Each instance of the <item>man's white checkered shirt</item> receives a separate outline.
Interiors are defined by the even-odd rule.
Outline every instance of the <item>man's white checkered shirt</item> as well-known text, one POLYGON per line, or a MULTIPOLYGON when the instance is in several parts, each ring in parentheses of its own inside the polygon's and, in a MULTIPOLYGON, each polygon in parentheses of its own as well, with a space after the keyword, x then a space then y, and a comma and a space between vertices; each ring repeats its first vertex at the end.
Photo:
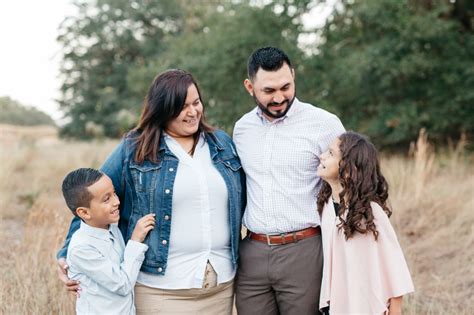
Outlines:
POLYGON ((326 151, 331 142, 345 130, 337 116, 326 111, 295 99, 292 106, 285 116, 271 122, 266 119, 257 107, 242 117, 235 125, 233 138, 247 178, 247 204, 242 223, 252 232, 268 234, 290 232, 320 225, 316 202, 321 180, 316 174, 320 154, 326 151))

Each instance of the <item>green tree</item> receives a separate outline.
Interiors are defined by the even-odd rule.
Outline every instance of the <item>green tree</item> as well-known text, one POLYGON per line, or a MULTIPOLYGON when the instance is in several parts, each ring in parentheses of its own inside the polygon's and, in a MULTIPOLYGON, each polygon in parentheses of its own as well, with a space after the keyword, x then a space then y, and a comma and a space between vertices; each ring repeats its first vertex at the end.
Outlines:
POLYGON ((202 1, 190 2, 185 0, 175 1, 129 1, 96 0, 92 1, 75 1, 79 11, 76 16, 68 19, 61 25, 61 33, 58 39, 64 48, 62 99, 60 103, 70 121, 62 130, 63 135, 85 137, 100 135, 115 137, 132 127, 138 118, 142 100, 151 81, 156 74, 168 68, 181 68, 192 72, 203 89, 209 120, 214 124, 230 130, 237 119, 252 106, 252 101, 244 91, 242 84, 246 71, 247 56, 256 48, 265 45, 275 45, 284 48, 296 58, 303 53, 297 48, 297 40, 301 27, 301 15, 308 10, 311 0, 280 0, 269 3, 265 1, 202 1))
MULTIPOLYGON (((293 15, 289 15, 283 5, 275 2, 265 5, 251 6, 247 3, 227 4, 199 10, 204 13, 198 21, 191 21, 192 25, 185 26, 187 31, 176 37, 171 43, 167 52, 132 74, 130 82, 139 82, 148 84, 156 73, 167 68, 182 68, 191 72, 199 83, 203 93, 208 119, 212 124, 231 131, 236 120, 255 105, 253 101, 243 87, 243 81, 246 77, 246 65, 248 57, 253 50, 259 47, 270 45, 281 47, 291 55, 294 60, 301 59, 302 51, 297 48, 297 38, 302 24, 298 22, 299 17, 305 10, 305 2, 299 1, 300 9, 292 8, 293 15)), ((136 89, 144 91, 144 87, 138 84, 136 89)))
POLYGON ((316 75, 307 83, 315 86, 313 97, 319 100, 322 105, 335 111, 342 119, 346 127, 369 134, 377 143, 388 146, 404 145, 416 137, 420 128, 426 128, 433 139, 444 140, 448 137, 457 138, 462 131, 473 134, 474 109, 474 38, 471 26, 454 14, 456 7, 439 1, 359 0, 345 2, 343 7, 335 11, 322 32, 323 44, 317 47, 319 53, 310 59, 310 64, 316 75))
POLYGON ((45 113, 35 108, 31 107, 27 107, 16 101, 10 98, 11 97, 0 97, 0 123, 16 125, 28 126, 45 125, 50 125, 55 126, 53 119, 45 113))
POLYGON ((127 77, 130 69, 142 66, 149 59, 159 55, 165 51, 168 39, 181 31, 181 11, 177 2, 171 1, 141 1, 111 0, 79 1, 75 2, 78 12, 76 16, 67 18, 61 25, 58 40, 63 47, 64 52, 61 72, 63 79, 60 106, 70 120, 62 129, 62 134, 67 136, 90 137, 94 134, 86 126, 98 126, 105 136, 118 137, 135 122, 142 96, 138 97, 127 86, 127 77))

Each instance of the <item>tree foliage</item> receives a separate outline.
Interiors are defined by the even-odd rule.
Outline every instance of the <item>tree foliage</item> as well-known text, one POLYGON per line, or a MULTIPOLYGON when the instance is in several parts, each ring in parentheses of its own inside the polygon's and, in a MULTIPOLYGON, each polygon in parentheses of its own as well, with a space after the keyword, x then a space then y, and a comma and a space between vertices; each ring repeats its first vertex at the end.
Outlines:
POLYGON ((420 1, 369 0, 347 2, 342 10, 336 11, 324 28, 322 35, 325 41, 319 48, 319 54, 309 61, 316 72, 316 84, 320 83, 318 94, 313 96, 322 104, 335 110, 340 116, 347 127, 368 134, 379 144, 390 146, 404 144, 415 138, 421 128, 426 128, 432 137, 439 140, 448 137, 458 138, 461 132, 473 133, 474 109, 474 39, 472 28, 464 26, 459 20, 450 16, 450 11, 454 8, 440 1, 420 1))
POLYGON ((76 0, 79 12, 62 24, 59 39, 64 48, 63 78, 61 106, 71 120, 63 129, 63 135, 90 137, 95 135, 120 136, 136 123, 147 88, 157 73, 169 68, 180 68, 191 71, 202 88, 208 118, 211 123, 230 131, 235 121, 253 106, 253 101, 244 90, 242 82, 246 76, 246 60, 253 50, 266 44, 283 48, 291 57, 296 67, 297 91, 299 98, 338 113, 346 127, 369 134, 378 144, 389 146, 403 145, 415 138, 420 128, 425 127, 434 138, 457 137, 462 131, 472 135, 474 87, 474 48, 472 22, 474 8, 465 1, 425 0, 363 0, 340 1, 322 30, 310 30, 319 40, 302 46, 298 39, 300 34, 308 31, 303 29, 302 16, 322 0, 238 1, 223 0, 190 2, 185 0, 171 1, 76 0))
POLYGON ((55 126, 53 119, 45 113, 35 108, 31 107, 27 107, 9 97, 0 97, 0 123, 6 124, 26 126, 48 125, 55 126))
POLYGON ((180 31, 180 7, 173 1, 149 1, 131 2, 124 0, 97 0, 92 2, 86 1, 77 1, 78 15, 65 20, 61 25, 58 40, 62 45, 64 53, 61 71, 64 80, 60 105, 65 113, 71 120, 62 130, 63 135, 86 137, 96 135, 87 126, 99 126, 105 136, 116 137, 133 125, 138 114, 137 108, 142 96, 138 98, 128 86, 127 79, 129 71, 144 64, 165 50, 167 41, 180 31))

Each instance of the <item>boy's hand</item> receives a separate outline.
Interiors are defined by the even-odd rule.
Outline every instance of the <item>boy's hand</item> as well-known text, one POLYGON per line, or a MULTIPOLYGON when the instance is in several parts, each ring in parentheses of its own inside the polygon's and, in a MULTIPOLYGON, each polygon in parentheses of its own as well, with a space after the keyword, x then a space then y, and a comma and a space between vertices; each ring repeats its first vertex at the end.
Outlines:
POLYGON ((154 228, 155 224, 155 215, 154 213, 143 216, 141 219, 138 220, 134 230, 130 239, 138 242, 143 242, 146 236, 150 230, 154 228))
POLYGON ((76 297, 79 297, 81 288, 79 287, 80 282, 75 280, 70 280, 67 275, 67 272, 68 266, 66 262, 65 258, 59 258, 57 262, 58 264, 58 277, 64 284, 67 292, 76 297))

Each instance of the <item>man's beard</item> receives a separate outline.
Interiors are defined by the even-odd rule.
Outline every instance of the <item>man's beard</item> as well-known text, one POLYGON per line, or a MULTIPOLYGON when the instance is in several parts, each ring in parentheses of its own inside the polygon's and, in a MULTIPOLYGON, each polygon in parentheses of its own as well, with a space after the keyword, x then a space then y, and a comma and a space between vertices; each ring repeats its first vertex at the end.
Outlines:
POLYGON ((256 104, 265 115, 272 118, 276 119, 285 116, 291 107, 296 97, 296 93, 290 102, 287 98, 286 99, 279 103, 272 102, 272 103, 267 104, 267 106, 264 105, 260 102, 259 101, 255 95, 254 93, 253 95, 252 95, 256 104), (287 105, 285 109, 279 112, 274 113, 269 111, 268 107, 282 105, 280 104, 287 103, 287 105))

